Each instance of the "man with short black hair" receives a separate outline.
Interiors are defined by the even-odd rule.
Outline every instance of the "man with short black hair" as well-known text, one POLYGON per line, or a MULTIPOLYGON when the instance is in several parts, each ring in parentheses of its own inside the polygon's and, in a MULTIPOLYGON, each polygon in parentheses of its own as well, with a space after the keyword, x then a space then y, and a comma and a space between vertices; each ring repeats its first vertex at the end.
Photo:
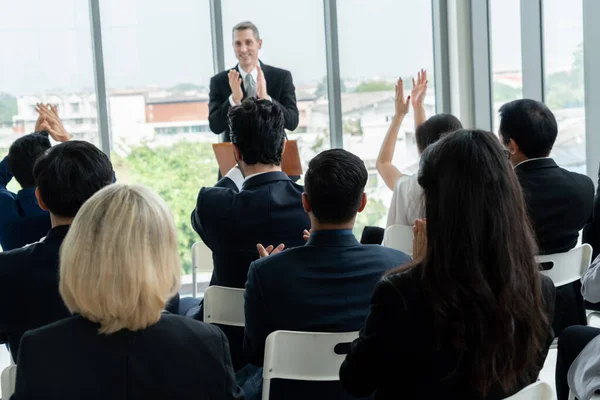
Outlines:
MULTIPOLYGON (((308 240, 305 246, 281 251, 282 245, 269 252, 278 242, 261 242, 272 246, 257 245, 263 258, 252 263, 249 270, 245 294, 245 328, 244 351, 251 364, 262 367, 266 338, 272 332, 278 330, 329 332, 357 331, 361 329, 368 314, 372 291, 378 281, 387 270, 411 262, 410 257, 399 251, 378 245, 362 245, 357 241, 352 232, 357 214, 363 211, 368 201, 364 191, 368 176, 364 162, 355 155, 341 149, 332 149, 321 153, 311 160, 305 178, 305 191, 302 196, 302 204, 311 221, 312 233, 305 232, 308 240)), ((337 399, 347 396, 339 384, 297 382, 272 382, 271 387, 271 398, 295 399, 310 398, 311 394, 319 393, 318 398, 337 399)), ((251 391, 257 386, 251 383, 244 386, 248 398, 253 398, 251 391)), ((250 381, 260 383, 260 370, 250 381)))
MULTIPOLYGON (((499 133, 521 185, 541 254, 551 254, 565 252, 575 247, 581 230, 592 219, 594 195, 594 185, 589 177, 559 167, 550 156, 551 151, 558 134, 557 122, 553 114, 543 103, 528 99, 521 99, 504 104, 499 110, 500 118, 499 133)), ((585 310, 579 288, 579 283, 558 289, 554 322, 553 326, 557 337, 567 325, 586 324, 585 310)))
POLYGON ((51 148, 37 160, 33 169, 36 186, 35 195, 41 208, 49 212, 52 227, 43 240, 22 248, 0 253, 0 330, 6 335, 13 358, 17 361, 18 347, 21 336, 27 331, 70 316, 60 296, 58 287, 59 283, 58 272, 59 249, 75 216, 85 201, 98 191, 114 181, 114 174, 111 162, 106 155, 92 144, 82 141, 67 141, 51 148))

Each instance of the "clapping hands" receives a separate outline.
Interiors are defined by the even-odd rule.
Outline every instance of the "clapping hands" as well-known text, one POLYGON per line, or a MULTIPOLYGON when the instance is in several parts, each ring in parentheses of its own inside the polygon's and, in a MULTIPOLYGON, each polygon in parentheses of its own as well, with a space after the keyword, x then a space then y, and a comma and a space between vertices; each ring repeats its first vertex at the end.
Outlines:
POLYGON ((416 82, 414 78, 412 80, 412 89, 410 98, 412 103, 413 109, 424 106, 423 104, 427 90, 427 85, 428 83, 426 70, 422 69, 418 73, 416 82))
POLYGON ((71 138, 59 117, 57 108, 55 106, 48 104, 37 103, 35 109, 39 115, 35 127, 35 132, 43 131, 47 131, 54 140, 58 142, 66 142, 71 138))
POLYGON ((423 260, 427 252, 427 236, 426 219, 416 219, 413 228, 414 237, 413 242, 413 252, 412 256, 413 260, 418 261, 423 260))

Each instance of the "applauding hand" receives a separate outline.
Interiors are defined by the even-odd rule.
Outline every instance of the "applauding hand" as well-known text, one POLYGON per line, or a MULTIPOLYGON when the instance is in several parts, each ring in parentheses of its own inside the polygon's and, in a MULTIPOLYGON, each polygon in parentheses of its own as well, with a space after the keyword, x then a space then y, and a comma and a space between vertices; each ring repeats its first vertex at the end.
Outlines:
POLYGON ((404 96, 403 86, 403 82, 401 78, 399 78, 395 87, 395 117, 404 117, 408 113, 409 109, 410 102, 411 96, 405 99, 404 96))
POLYGON ((257 97, 260 99, 269 99, 269 95, 267 93, 267 85, 265 77, 263 72, 259 64, 258 63, 257 68, 257 97))
POLYGON ((48 104, 37 103, 35 108, 39 115, 38 120, 36 123, 36 131, 41 130, 48 131, 51 137, 58 142, 65 142, 69 140, 70 136, 59 117, 57 108, 55 106, 48 104), (38 122, 39 124, 39 130, 38 127, 38 122))
POLYGON ((305 229, 303 232, 303 237, 304 241, 308 241, 312 233, 312 229, 308 230, 305 229))
POLYGON ((411 95, 412 105, 414 109, 416 109, 423 106, 423 103, 426 95, 428 82, 427 79, 427 74, 426 70, 422 69, 418 72, 417 81, 413 78, 412 81, 413 86, 412 88, 411 95))
POLYGON ((243 98, 243 92, 241 86, 242 80, 238 71, 232 68, 228 73, 229 85, 231 89, 232 93, 232 98, 235 104, 240 104, 243 98))
POLYGON ((419 261, 423 259, 427 252, 427 242, 426 219, 417 219, 413 227, 414 236, 413 243, 413 252, 412 256, 413 260, 419 261))
POLYGON ((259 257, 262 258, 279 253, 284 250, 285 246, 283 243, 278 246, 275 249, 273 245, 269 245, 269 246, 265 248, 262 244, 258 243, 257 246, 256 245, 259 255, 259 257))

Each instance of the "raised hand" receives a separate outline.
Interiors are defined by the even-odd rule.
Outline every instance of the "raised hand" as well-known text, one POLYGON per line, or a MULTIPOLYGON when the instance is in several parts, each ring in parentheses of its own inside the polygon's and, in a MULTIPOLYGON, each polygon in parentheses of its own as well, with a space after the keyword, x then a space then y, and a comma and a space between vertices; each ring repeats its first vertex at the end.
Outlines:
POLYGON ((408 113, 409 109, 410 102, 411 96, 405 99, 404 96, 403 86, 403 82, 401 78, 399 78, 395 87, 395 113, 397 117, 404 116, 408 113))
POLYGON ((412 256, 413 260, 421 260, 425 257, 427 250, 427 242, 426 219, 416 219, 413 228, 414 235, 413 244, 413 252, 412 256))
POLYGON ((231 69, 228 73, 229 85, 231 89, 232 93, 232 98, 235 104, 240 104, 243 98, 243 92, 241 87, 242 81, 240 74, 237 70, 231 69))
POLYGON ((411 95, 412 105, 414 109, 422 107, 426 95, 428 82, 427 78, 427 74, 426 70, 422 69, 417 73, 417 81, 413 77, 412 82, 413 86, 412 88, 411 95))
POLYGON ((258 243, 257 246, 256 245, 259 255, 259 257, 262 258, 279 253, 284 250, 285 246, 283 243, 278 246, 275 249, 273 245, 269 245, 269 246, 265 248, 262 244, 258 243))
POLYGON ((305 229, 303 232, 303 237, 304 241, 308 241, 312 233, 312 229, 308 230, 305 229))
MULTIPOLYGON (((38 103, 35 108, 39 115, 38 122, 41 118, 40 129, 48 131, 51 137, 58 142, 64 142, 69 141, 70 137, 58 115, 58 111, 56 107, 49 104, 38 103)), ((36 123, 36 132, 37 130, 37 121, 36 123)))
POLYGON ((260 66, 260 64, 257 64, 257 97, 260 99, 267 99, 270 97, 267 93, 267 85, 265 77, 263 72, 260 66))

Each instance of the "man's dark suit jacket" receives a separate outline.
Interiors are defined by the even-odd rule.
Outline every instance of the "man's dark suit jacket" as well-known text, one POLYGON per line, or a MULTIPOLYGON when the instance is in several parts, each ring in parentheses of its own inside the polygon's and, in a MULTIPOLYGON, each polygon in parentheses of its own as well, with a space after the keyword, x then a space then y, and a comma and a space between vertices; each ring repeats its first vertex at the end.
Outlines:
MULTIPOLYGON (((517 166, 515 170, 523 190, 529 214, 536 236, 541 254, 551 254, 565 252, 576 246, 580 230, 592 219, 594 192, 593 183, 589 177, 560 168, 552 158, 542 158, 525 162, 517 166)), ((557 289, 556 310, 553 327, 557 336, 569 325, 586 324, 585 308, 580 291, 581 287, 579 281, 557 289)))
MULTIPOLYGON (((244 289, 250 264, 259 257, 256 247, 257 242, 265 245, 285 243, 286 248, 305 245, 302 235, 303 229, 310 229, 310 222, 303 208, 301 198, 303 187, 292 182, 284 172, 268 172, 250 178, 243 183, 241 192, 237 192, 235 185, 229 178, 225 177, 218 182, 217 187, 202 188, 198 196, 196 208, 191 214, 192 226, 213 253, 214 270, 209 284, 244 289)), ((243 355, 243 329, 236 327, 221 327, 229 339, 234 367, 237 370, 246 364, 243 355)), ((201 320, 204 314, 201 307, 195 318, 201 320)))
MULTIPOLYGON (((363 326, 369 310, 370 300, 374 286, 387 270, 411 262, 410 257, 399 251, 377 245, 362 245, 356 240, 351 231, 317 231, 312 234, 306 245, 255 261, 250 267, 245 295, 245 328, 244 351, 250 363, 262 367, 266 337, 272 332, 278 330, 325 332, 338 332, 357 331, 363 326)), ((273 381, 271 388, 271 398, 294 399, 344 399, 348 397, 338 383, 315 384, 296 381, 273 381)))
POLYGON ((9 191, 6 187, 13 177, 8 165, 7 156, 0 163, 0 245, 3 251, 11 250, 39 241, 51 229, 51 223, 49 213, 41 209, 38 204, 35 194, 35 187, 22 189, 16 194, 9 191))
POLYGON ((243 399, 243 395, 236 383, 231 364, 227 339, 218 328, 184 317, 173 315, 163 315, 157 324, 136 332, 124 330, 108 335, 98 333, 99 325, 78 315, 27 333, 23 336, 21 353, 19 354, 15 396, 11 399, 99 399, 127 400, 142 399, 220 399, 224 400, 243 399))
MULTIPOLYGON (((375 392, 375 400, 402 399, 465 399, 498 400, 505 398, 514 393, 504 393, 498 385, 493 385, 488 396, 482 397, 474 391, 467 372, 472 366, 472 357, 479 357, 480 350, 469 346, 461 354, 454 350, 453 337, 437 338, 432 309, 423 292, 419 271, 414 268, 406 272, 392 274, 383 278, 375 287, 367 320, 357 339, 353 342, 340 370, 340 380, 347 390, 357 396, 366 396, 375 392)), ((543 365, 554 336, 549 328, 546 341, 536 364, 523 371, 519 379, 517 391, 533 382, 528 375, 537 377, 543 365)), ((554 311, 555 288, 551 280, 540 274, 544 304, 544 313, 551 317, 554 311)))
POLYGON ((583 236, 583 242, 590 244, 593 248, 593 255, 592 259, 595 259, 600 253, 600 169, 599 171, 599 185, 596 194, 594 202, 593 221, 587 224, 584 229, 583 236))
POLYGON ((59 292, 59 249, 69 229, 69 225, 63 225, 51 229, 42 241, 22 248, 0 253, 0 330, 6 334, 13 359, 17 359, 21 336, 28 330, 40 327, 67 317, 72 316, 64 304, 59 292))
MULTIPOLYGON (((295 90, 291 72, 261 63, 261 67, 263 71, 267 85, 267 93, 273 102, 281 106, 285 120, 285 129, 292 131, 298 126, 299 120, 299 113, 297 108, 295 90)), ((219 73, 211 78, 209 96, 209 123, 211 131, 216 134, 220 134, 225 132, 225 141, 230 142, 229 129, 227 119, 227 114, 231 106, 229 98, 232 93, 229 83, 228 75, 229 69, 219 73)), ((242 88, 245 98, 247 93, 242 83, 242 88)), ((239 71, 239 66, 235 66, 235 70, 239 71)))

